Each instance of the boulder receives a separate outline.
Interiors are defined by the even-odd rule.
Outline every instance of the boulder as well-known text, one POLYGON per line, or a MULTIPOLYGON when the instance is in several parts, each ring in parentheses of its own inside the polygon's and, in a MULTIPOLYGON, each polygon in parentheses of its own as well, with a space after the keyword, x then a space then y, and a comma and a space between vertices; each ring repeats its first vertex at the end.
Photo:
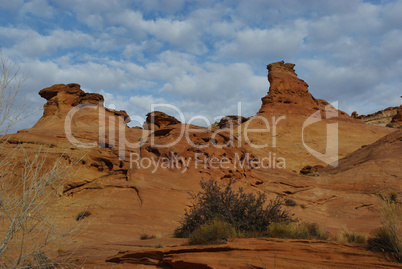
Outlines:
POLYGON ((246 118, 242 116, 232 115, 227 116, 223 117, 217 125, 218 129, 231 129, 235 128, 248 120, 250 118, 246 118))
POLYGON ((316 165, 312 166, 308 165, 304 167, 300 170, 301 175, 302 174, 308 175, 307 174, 316 172, 324 168, 324 166, 320 165, 316 165))
POLYGON ((162 112, 156 111, 147 114, 146 122, 144 124, 144 129, 147 130, 156 130, 163 129, 171 125, 180 124, 181 122, 177 120, 177 119, 162 112))

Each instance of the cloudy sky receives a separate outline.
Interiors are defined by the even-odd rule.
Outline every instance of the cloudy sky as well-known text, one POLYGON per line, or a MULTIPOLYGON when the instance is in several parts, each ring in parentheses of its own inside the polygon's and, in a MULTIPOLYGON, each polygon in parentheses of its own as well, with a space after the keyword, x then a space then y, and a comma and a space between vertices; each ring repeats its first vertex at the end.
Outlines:
MULTIPOLYGON (((37 94, 40 89, 59 83, 79 83, 85 91, 101 93, 105 96, 106 106, 127 111, 133 118, 146 116, 152 103, 167 103, 177 106, 184 112, 187 122, 193 115, 207 116, 212 122, 214 117, 238 113, 238 102, 242 102, 242 114, 246 116, 255 115, 261 105, 261 98, 267 94, 268 86, 266 64, 282 60, 296 64, 296 73, 309 84, 310 91, 315 97, 332 101, 339 101, 339 108, 349 113, 355 110, 360 114, 372 113, 387 107, 400 105, 402 90, 402 0, 336 0, 233 0, 229 1, 197 0, 137 0, 0 0, 0 43, 4 57, 8 57, 20 66, 20 73, 29 75, 21 94, 34 107, 41 107, 46 102, 37 94)), ((30 127, 41 116, 40 112, 18 127, 30 127)))

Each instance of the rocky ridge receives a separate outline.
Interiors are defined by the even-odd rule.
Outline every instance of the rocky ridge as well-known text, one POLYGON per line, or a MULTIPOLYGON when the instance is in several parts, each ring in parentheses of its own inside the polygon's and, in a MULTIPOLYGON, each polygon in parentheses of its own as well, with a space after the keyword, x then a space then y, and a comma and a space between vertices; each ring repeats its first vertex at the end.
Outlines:
POLYGON ((365 115, 358 115, 356 111, 352 113, 352 117, 358 119, 362 120, 364 122, 369 125, 381 126, 392 127, 398 127, 402 126, 402 105, 398 107, 389 107, 385 109, 371 114, 365 115))
MULTIPOLYGON (((393 267, 381 254, 367 251, 361 248, 335 243, 307 241, 244 239, 232 242, 216 251, 211 247, 186 247, 184 241, 171 238, 172 232, 179 224, 185 209, 189 207, 188 192, 199 191, 199 180, 213 178, 224 184, 230 180, 235 180, 235 187, 242 187, 248 192, 265 192, 271 200, 277 196, 292 199, 305 208, 297 206, 291 210, 302 220, 319 223, 334 233, 346 228, 366 235, 380 224, 376 193, 400 189, 401 133, 391 133, 394 129, 365 125, 330 106, 324 101, 314 98, 308 91, 308 85, 295 74, 294 65, 281 62, 268 65, 270 88, 268 95, 262 99, 262 106, 256 116, 244 121, 233 130, 225 128, 215 130, 184 123, 161 112, 147 114, 147 129, 127 128, 128 114, 104 108, 102 95, 84 93, 78 84, 55 85, 39 92, 47 101, 43 116, 34 127, 1 138, 4 152, 15 150, 16 145, 23 146, 28 156, 34 156, 39 150, 50 158, 46 165, 50 165, 55 157, 63 155, 66 163, 78 160, 77 171, 60 194, 62 198, 53 206, 64 214, 60 219, 60 225, 71 225, 77 213, 84 209, 89 210, 94 221, 80 235, 72 251, 79 250, 75 257, 77 264, 85 261, 88 268, 110 268, 111 262, 118 268, 134 267, 144 265, 156 267, 165 262, 178 269, 190 264, 202 268, 220 267, 231 268, 233 264, 260 266, 273 263, 273 243, 277 250, 279 263, 294 258, 287 266, 300 262, 307 267, 333 267, 335 262, 343 259, 342 266, 359 267, 363 260, 355 257, 366 257, 364 267, 393 267), (303 143, 321 152, 325 152, 326 140, 326 126, 337 122, 339 129, 339 159, 339 168, 317 169, 325 165, 306 149, 303 143), (235 165, 236 155, 243 162, 247 153, 251 162, 270 157, 271 163, 278 163, 279 156, 286 160, 286 166, 281 169, 274 167, 267 168, 235 165), (65 133, 65 121, 69 112, 80 105, 88 106, 71 116, 73 137, 92 146, 87 148, 71 143, 65 133), (152 162, 165 161, 166 169, 140 168, 141 158, 152 162), (303 134, 303 124, 318 110, 322 120, 306 127, 303 134), (214 168, 214 163, 207 163, 211 158, 227 160, 227 168, 214 168), (153 240, 139 240, 142 233, 160 235, 153 240), (269 131, 263 133, 261 119, 267 119, 271 125, 269 131), (307 164, 306 173, 315 172, 313 177, 296 173, 307 164), (258 131, 246 136, 245 124, 258 131), (155 250, 151 248, 157 244, 176 246, 155 250), (256 263, 255 256, 264 253, 261 265, 256 263), (274 126, 272 116, 285 117, 274 126), (267 142, 270 146, 265 148, 253 147, 250 143, 261 145, 267 142), (338 116, 328 119, 324 116, 327 112, 338 116), (182 130, 188 130, 188 135, 182 136, 182 130), (248 263, 240 264, 239 259, 248 263)), ((72 254, 66 250, 65 256, 72 254)))

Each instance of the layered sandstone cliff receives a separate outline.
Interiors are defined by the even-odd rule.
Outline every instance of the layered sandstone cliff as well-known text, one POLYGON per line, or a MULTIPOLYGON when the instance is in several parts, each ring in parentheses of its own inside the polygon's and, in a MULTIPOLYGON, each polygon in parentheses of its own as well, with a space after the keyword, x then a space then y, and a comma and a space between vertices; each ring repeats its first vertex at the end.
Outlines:
POLYGON ((110 109, 104 107, 104 99, 102 95, 94 93, 87 93, 82 90, 80 85, 75 83, 68 84, 57 84, 47 88, 42 89, 39 93, 41 97, 47 100, 47 102, 44 106, 44 110, 42 118, 35 124, 33 128, 58 127, 64 126, 66 117, 70 112, 71 116, 73 112, 73 108, 80 112, 85 112, 85 117, 80 117, 80 123, 91 125, 99 125, 99 120, 94 120, 95 118, 99 118, 100 111, 105 114, 105 118, 112 116, 121 117, 126 123, 130 122, 130 118, 125 111, 117 111, 110 109))
POLYGON ((402 126, 402 105, 398 107, 389 107, 385 109, 371 114, 365 115, 358 115, 356 111, 352 113, 352 117, 362 120, 364 122, 369 125, 381 126, 394 127, 402 126))

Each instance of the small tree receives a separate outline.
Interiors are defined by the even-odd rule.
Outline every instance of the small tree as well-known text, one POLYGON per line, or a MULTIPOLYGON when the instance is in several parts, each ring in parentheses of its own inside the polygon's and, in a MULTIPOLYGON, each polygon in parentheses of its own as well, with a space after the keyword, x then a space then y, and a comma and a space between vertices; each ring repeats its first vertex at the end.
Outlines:
MULTIPOLYGON (((68 181, 77 162, 72 161, 69 156, 63 154, 56 158, 52 158, 44 153, 40 148, 35 152, 28 152, 21 144, 9 146, 7 139, 2 139, 0 143, 0 268, 52 268, 61 262, 48 257, 47 253, 50 248, 55 249, 62 244, 66 244, 66 236, 81 229, 83 224, 81 222, 76 226, 65 228, 60 227, 55 224, 61 212, 56 212, 51 206, 61 198, 62 191, 58 193, 68 181)), ((18 68, 7 59, 3 58, 0 47, 0 134, 6 133, 11 127, 25 116, 26 106, 22 105, 17 106, 15 101, 18 93, 25 79, 18 76, 18 68)))
POLYGON ((45 256, 50 248, 54 249, 58 246, 67 242, 65 237, 82 228, 79 224, 68 228, 55 225, 61 214, 51 207, 61 198, 63 187, 68 181, 75 163, 69 162, 68 157, 64 155, 52 160, 39 150, 33 154, 28 154, 22 146, 18 146, 6 155, 0 161, 0 263, 9 268, 16 268, 23 267, 29 264, 43 268, 60 262, 45 256), (52 165, 46 166, 49 161, 52 165))
POLYGON ((0 48, 0 135, 7 133, 8 130, 19 121, 26 116, 25 113, 28 107, 23 103, 19 105, 16 105, 16 98, 21 88, 27 77, 23 76, 24 77, 19 76, 19 68, 14 64, 7 58, 3 58, 1 47, 0 48))
POLYGON ((206 181, 200 181, 202 191, 195 195, 190 195, 194 205, 186 212, 181 225, 175 232, 175 237, 187 237, 195 230, 205 223, 218 218, 227 222, 235 228, 239 232, 261 232, 265 231, 270 223, 288 222, 292 221, 292 217, 287 210, 282 210, 282 201, 278 198, 272 200, 266 205, 267 198, 265 193, 254 194, 250 193, 245 193, 243 189, 239 188, 238 192, 232 191, 232 181, 225 187, 219 186, 216 181, 212 180, 206 181))

